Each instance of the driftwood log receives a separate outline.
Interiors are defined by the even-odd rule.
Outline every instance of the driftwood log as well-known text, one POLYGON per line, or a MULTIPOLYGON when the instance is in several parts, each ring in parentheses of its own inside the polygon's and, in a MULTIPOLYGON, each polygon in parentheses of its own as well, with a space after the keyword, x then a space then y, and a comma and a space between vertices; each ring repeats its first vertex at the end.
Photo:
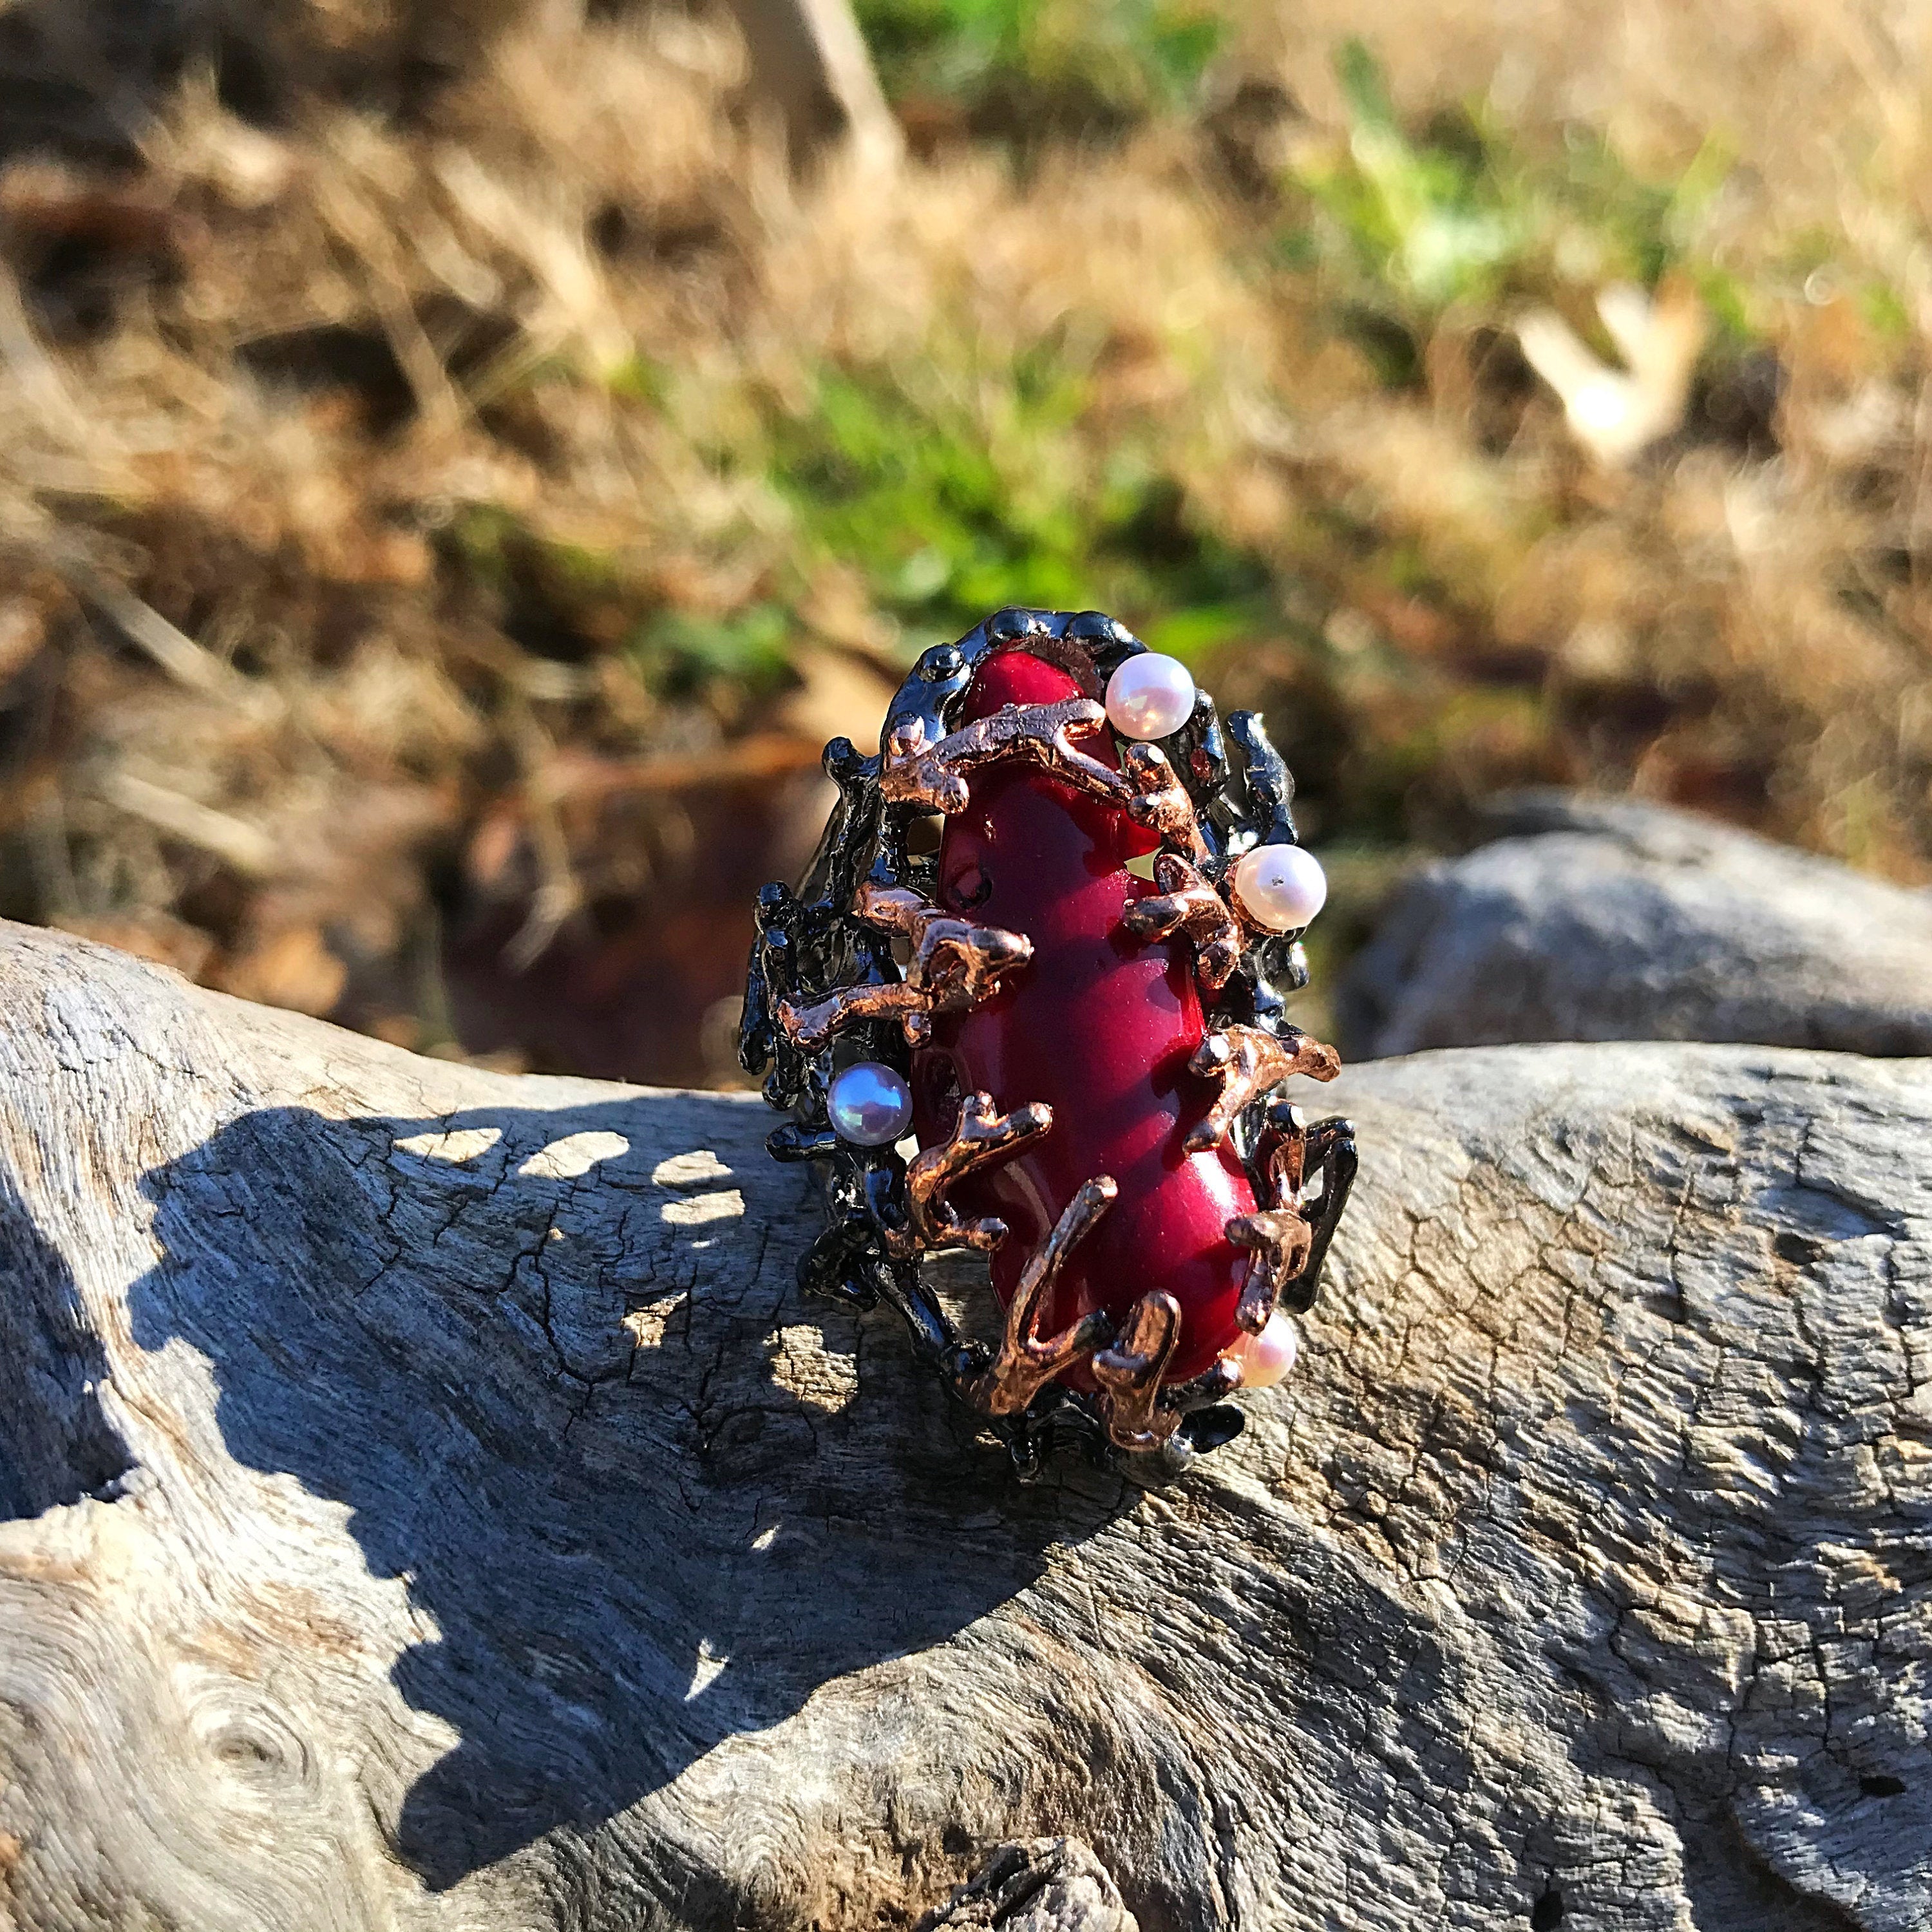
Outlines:
POLYGON ((1545 791, 1502 800, 1493 816, 1502 837, 1463 856, 1430 864, 1395 894, 1370 944, 1354 961, 1336 999, 1346 1046, 1358 1058, 1404 1054, 1431 1048, 1552 1040, 1669 1039, 1740 1041, 1892 1055, 1932 1054, 1932 893, 1903 888, 1703 818, 1644 802, 1545 791))
POLYGON ((1295 1379, 1250 1403, 1249 1431, 1174 1489, 1149 1493, 1078 1466, 1023 1490, 918 1376, 890 1324, 800 1300, 791 1264, 813 1221, 807 1178, 766 1161, 755 1101, 487 1075, 207 994, 105 949, 0 927, 0 1925, 226 1930, 906 1925, 1012 1840, 1083 1840, 1144 1932, 1204 1927, 1599 1932, 1922 1932, 1932 1916, 1932 1070, 1921 1064, 1732 1046, 1599 1045, 1442 1052, 1352 1070, 1336 1090, 1361 1128, 1363 1175, 1295 1379))

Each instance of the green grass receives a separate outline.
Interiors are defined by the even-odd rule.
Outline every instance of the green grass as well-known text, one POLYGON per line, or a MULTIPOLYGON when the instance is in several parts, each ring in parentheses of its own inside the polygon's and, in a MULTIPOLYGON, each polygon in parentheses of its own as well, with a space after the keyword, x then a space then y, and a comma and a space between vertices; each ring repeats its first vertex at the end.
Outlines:
POLYGON ((829 369, 821 375, 810 410, 773 421, 771 479, 793 509, 806 556, 859 561, 877 604, 901 622, 908 658, 932 640, 957 636, 1003 604, 1053 608, 1106 608, 1185 653, 1222 641, 1253 620, 1268 587, 1266 568, 1194 525, 1181 488, 1132 434, 1103 436, 1090 426, 1090 385, 1084 375, 1043 350, 993 368, 964 356, 950 368, 829 369))
MULTIPOLYGON (((783 385, 693 386, 644 352, 604 380, 615 405, 665 422, 746 502, 743 527, 706 539, 764 559, 730 609, 669 604, 610 562, 480 512, 454 533, 470 574, 499 600, 513 635, 569 640, 623 615, 623 650, 654 693, 714 704, 728 718, 782 688, 825 571, 855 572, 905 661, 1005 604, 1106 608, 1216 682, 1265 662, 1249 686, 1270 708, 1318 815, 1335 811, 1363 837, 1400 844, 1490 785, 1573 776, 1581 756, 1543 643, 1494 648, 1495 588, 1537 544, 1600 513, 1587 497, 1504 486, 1507 432, 1468 453, 1495 502, 1466 530, 1452 486, 1430 510, 1391 515, 1372 484, 1309 474, 1262 555, 1231 538, 1189 484, 1217 460, 1194 445, 1216 395, 1212 367, 1164 342, 1187 393, 1124 406, 1108 392, 1103 331, 1057 328, 1018 346, 993 340, 943 304, 916 351, 821 362, 783 385), (1422 652, 1361 613, 1395 606, 1448 641, 1422 652), (1331 644, 1327 623, 1337 610, 1352 617, 1352 644, 1331 644)), ((1802 232, 1755 256, 1712 242, 1735 160, 1724 139, 1708 137, 1674 170, 1640 170, 1598 130, 1523 130, 1478 102, 1404 118, 1370 50, 1350 40, 1334 56, 1346 112, 1339 126, 1301 123, 1275 154, 1273 191, 1227 213, 1228 256, 1296 331, 1293 356, 1330 338, 1350 344, 1393 406, 1430 405, 1432 354, 1481 334, 1504 344, 1525 309, 1552 305, 1612 362, 1594 300, 1611 283, 1690 284, 1710 317, 1700 380, 1708 392, 1775 344, 1780 321, 1828 278, 1850 292, 1880 354, 1910 349, 1910 311, 1882 281, 1844 262, 1842 237, 1802 232)), ((1153 0, 1113 7, 1078 0, 864 0, 860 10, 890 90, 903 106, 946 100, 972 129, 1029 148, 1197 109, 1208 100, 1221 27, 1204 8, 1153 0)), ((1638 714, 1654 701, 1640 676, 1626 698, 1638 714)), ((1514 404, 1535 389, 1520 368, 1514 404)))
POLYGON ((890 95, 901 104, 948 103, 977 130, 1028 140, 1044 134, 1116 130, 1190 100, 1224 38, 1223 21, 1198 0, 859 0, 856 12, 890 95))
POLYGON ((1574 307, 1574 293, 1624 280, 1652 288, 1673 268, 1693 274, 1720 325, 1741 343, 1750 337, 1747 305, 1734 283, 1697 249, 1702 218, 1731 170, 1728 150, 1713 140, 1672 180, 1648 180, 1628 167, 1598 133, 1574 128, 1556 154, 1526 148, 1482 108, 1437 112, 1420 128, 1406 128, 1396 113, 1379 62, 1363 42, 1352 40, 1338 50, 1335 64, 1349 115, 1346 140, 1301 152, 1287 171, 1288 212, 1272 239, 1276 262, 1292 272, 1315 274, 1328 297, 1337 328, 1353 338, 1389 387, 1407 386, 1420 378, 1422 345, 1446 314, 1502 319, 1514 308, 1534 300, 1574 307))
POLYGON ((631 634, 630 650, 651 686, 676 697, 689 694, 716 681, 730 682, 755 692, 769 688, 782 679, 788 665, 796 624, 791 610, 782 601, 757 600, 724 616, 706 616, 675 608, 662 609, 640 622, 631 634))

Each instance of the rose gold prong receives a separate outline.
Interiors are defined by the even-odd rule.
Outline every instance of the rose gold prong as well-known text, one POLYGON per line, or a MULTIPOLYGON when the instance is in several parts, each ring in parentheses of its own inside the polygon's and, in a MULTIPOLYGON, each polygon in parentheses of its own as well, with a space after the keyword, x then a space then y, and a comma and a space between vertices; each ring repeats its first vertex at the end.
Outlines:
POLYGON ((886 801, 950 814, 964 808, 970 795, 965 774, 996 759, 1024 758, 1080 790, 1123 803, 1130 790, 1120 773, 1075 746, 1073 736, 1092 736, 1106 722, 1105 707, 1092 699, 1076 696, 1044 704, 1010 705, 934 742, 925 737, 923 721, 916 718, 887 734, 879 783, 886 801))
POLYGON ((1260 1210, 1252 1214, 1233 1216, 1226 1224, 1225 1233, 1229 1242, 1252 1251, 1246 1275, 1236 1312, 1237 1324, 1249 1334, 1260 1334, 1275 1309, 1281 1292, 1305 1264, 1312 1244, 1312 1230, 1298 1208, 1291 1204, 1260 1210))
POLYGON ((962 1221, 946 1198, 954 1182, 980 1168, 1007 1157, 1052 1127, 1052 1109, 1044 1103, 1030 1103, 1004 1114, 997 1113, 990 1094, 980 1090, 964 1096, 950 1138, 917 1154, 908 1168, 908 1225, 887 1234, 889 1250, 903 1258, 921 1252, 962 1246, 988 1252, 1006 1236, 1006 1224, 994 1216, 962 1221))
POLYGON ((1094 1356, 1091 1368, 1103 1388, 1108 1438, 1118 1447, 1130 1451, 1159 1448, 1178 1426, 1178 1413, 1158 1406, 1159 1384, 1179 1340, 1182 1318, 1178 1301, 1166 1292, 1154 1291, 1142 1295, 1132 1306, 1114 1343, 1094 1356))
POLYGON ((1157 833, 1169 848, 1198 866, 1207 862, 1210 853, 1198 824, 1192 800, 1164 752, 1156 745, 1136 742, 1126 746, 1122 754, 1123 766, 1133 794, 1125 806, 1131 818, 1157 833))
POLYGON ((1255 1027, 1234 1024, 1207 1034, 1189 1062, 1190 1072, 1221 1078, 1221 1090, 1208 1114, 1188 1133, 1184 1144, 1189 1153, 1204 1152, 1220 1144, 1239 1115, 1255 1101, 1293 1076, 1301 1073, 1324 1082, 1334 1078, 1340 1071, 1340 1058, 1335 1049, 1291 1027, 1280 1037, 1255 1027))
POLYGON ((1238 1324, 1250 1334, 1261 1334, 1288 1284, 1304 1268, 1312 1250, 1314 1230, 1298 1203, 1305 1174, 1307 1131, 1298 1109, 1276 1109, 1286 1118, 1272 1119, 1257 1141, 1250 1166, 1266 1198, 1255 1215, 1232 1217, 1224 1231, 1229 1241, 1252 1251, 1236 1316, 1238 1324))
POLYGON ((1017 1413, 1026 1408, 1041 1388, 1108 1340, 1112 1325, 1101 1311, 1092 1311, 1073 1325, 1043 1342, 1036 1338, 1040 1318, 1066 1258, 1109 1208, 1119 1191, 1113 1178, 1102 1174, 1084 1183, 1060 1216, 1055 1226, 1028 1262, 1008 1310, 999 1353, 968 1390, 970 1397, 985 1412, 995 1416, 1017 1413))
POLYGON ((1185 934, 1193 948, 1196 977, 1209 995, 1218 993, 1232 975, 1240 958, 1240 928, 1226 902, 1195 865, 1177 854, 1164 851, 1156 856, 1153 872, 1160 895, 1140 899, 1127 906, 1122 919, 1130 931, 1144 938, 1162 938, 1178 931, 1185 934))
POLYGON ((898 1018, 910 1026, 915 1026, 928 1005, 928 995, 904 982, 886 982, 837 989, 822 1000, 802 1007, 781 1000, 776 1017, 788 1040, 804 1053, 816 1053, 837 1033, 857 1022, 898 1018))
POLYGON ((837 1032, 859 1021, 898 1017, 909 1046, 922 1046, 930 1038, 932 1014, 964 1010, 991 996, 1002 976, 1030 959, 1032 944, 1024 935, 949 916, 920 895, 903 887, 881 887, 868 880, 860 887, 853 910, 862 922, 909 938, 914 952, 904 980, 838 988, 824 999, 802 1008, 782 1000, 777 1017, 788 1039, 803 1052, 818 1052, 837 1032))
POLYGON ((910 888, 881 886, 869 879, 860 884, 852 907, 855 916, 868 925, 908 938, 917 946, 925 931, 934 920, 945 916, 933 903, 910 888))
POLYGON ((867 880, 855 896, 854 912, 862 921, 907 937, 914 949, 905 981, 932 995, 922 1013, 905 1022, 908 1045, 920 1046, 931 1035, 930 1014, 966 1010, 992 996, 1003 976, 1030 961, 1034 948, 1030 938, 998 927, 980 925, 945 914, 915 892, 901 887, 882 887, 867 880))

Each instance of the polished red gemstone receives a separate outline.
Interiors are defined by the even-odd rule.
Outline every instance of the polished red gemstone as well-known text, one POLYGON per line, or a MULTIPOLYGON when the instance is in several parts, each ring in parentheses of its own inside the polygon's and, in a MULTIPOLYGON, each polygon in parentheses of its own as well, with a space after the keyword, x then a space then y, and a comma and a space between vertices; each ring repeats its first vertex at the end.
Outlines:
MULTIPOLYGON (((1012 1159, 961 1181, 951 1197, 964 1214, 998 1215, 1010 1232, 991 1258, 994 1285, 1003 1303, 1010 1301, 1024 1264, 1084 1180, 1106 1173, 1119 1183, 1118 1198, 1064 1269, 1040 1333, 1054 1334, 1096 1306, 1118 1318, 1145 1292, 1166 1289, 1180 1304, 1182 1332, 1166 1379, 1184 1381, 1210 1366, 1237 1337, 1234 1312, 1247 1258, 1225 1238, 1226 1221, 1256 1206, 1250 1179, 1228 1147, 1190 1156, 1182 1142, 1214 1099, 1214 1083, 1186 1070, 1204 1030, 1187 946, 1179 938, 1144 942, 1123 928, 1122 910, 1156 889, 1125 868, 1156 842, 1117 807, 1054 781, 1036 766, 1012 760, 984 767, 972 778, 970 805, 947 821, 940 846, 938 900, 947 909, 1030 937, 1032 962, 980 1007, 938 1021, 932 1044, 914 1056, 915 1127, 923 1144, 945 1137, 958 1094, 986 1090, 1002 1112, 1042 1100, 1054 1110, 1052 1130, 1012 1159)), ((1005 704, 1052 703, 1080 692, 1071 673, 1031 654, 1008 650, 984 664, 967 694, 964 720, 986 716, 1005 704)), ((1102 728, 1082 748, 1113 764, 1112 740, 1102 728)), ((1091 1388, 1084 1364, 1065 1379, 1091 1388)))

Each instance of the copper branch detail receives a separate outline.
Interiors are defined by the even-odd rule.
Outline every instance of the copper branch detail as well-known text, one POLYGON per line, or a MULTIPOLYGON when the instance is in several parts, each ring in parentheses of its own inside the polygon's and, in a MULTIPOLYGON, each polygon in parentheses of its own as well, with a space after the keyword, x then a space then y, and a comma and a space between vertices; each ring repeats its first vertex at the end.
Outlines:
POLYGON ((1250 1026, 1234 1024, 1207 1034, 1189 1062, 1190 1071, 1199 1075, 1219 1075, 1222 1088, 1208 1114, 1188 1133, 1184 1144, 1190 1153, 1204 1152, 1224 1140, 1235 1119, 1253 1102, 1294 1075, 1304 1074, 1322 1082, 1334 1079, 1341 1069, 1336 1050, 1294 1028, 1288 1028, 1282 1038, 1250 1026))
POLYGON ((1094 1310, 1071 1327, 1043 1342, 1037 1338, 1038 1324, 1058 1274, 1071 1251, 1100 1220, 1118 1193, 1114 1178, 1102 1174, 1084 1183, 1061 1215, 1055 1227, 1028 1261, 1007 1312, 1004 1336, 997 1356, 968 1390, 969 1396, 986 1412, 996 1417, 1016 1414, 1026 1409, 1041 1388, 1107 1340, 1113 1326, 1103 1312, 1094 1310))
POLYGON ((1298 1207, 1290 1204, 1231 1218, 1226 1226, 1226 1238, 1234 1244, 1251 1250, 1250 1262, 1236 1312, 1237 1323, 1249 1334, 1260 1334, 1275 1310, 1283 1288, 1300 1273, 1311 1251, 1313 1230, 1298 1207))
POLYGON ((1119 772, 1075 746, 1073 736, 1091 736, 1106 723, 1102 705, 1085 698, 1069 698, 1050 704, 1010 705, 936 741, 925 737, 922 719, 893 728, 886 739, 879 785, 887 802, 950 814, 964 809, 970 795, 965 774, 994 760, 1025 759, 1078 789, 1124 803, 1129 787, 1119 772))
POLYGON ((859 889, 853 905, 856 916, 867 924, 904 936, 912 943, 913 956, 904 980, 840 988, 817 1003, 802 1007, 781 1001, 777 1016, 788 1038, 804 1052, 817 1052, 838 1031, 856 1022, 898 1017, 909 1044, 918 1046, 930 1036, 932 1014, 965 1010, 990 995, 1003 976, 1031 958, 1032 944, 1025 936, 996 927, 978 925, 943 912, 921 896, 905 888, 880 886, 867 880, 859 889))
POLYGON ((1251 1251, 1251 1259, 1235 1316, 1239 1326, 1252 1334, 1264 1329, 1286 1287, 1303 1272, 1312 1250, 1315 1231, 1298 1198, 1306 1172, 1309 1139, 1305 1123, 1298 1110, 1284 1106, 1272 1109, 1270 1123, 1256 1144, 1250 1165, 1264 1203, 1254 1214, 1232 1217, 1226 1226, 1228 1240, 1251 1251))
POLYGON ((890 1244, 894 1252, 904 1257, 920 1252, 962 1246, 988 1252, 1004 1238, 1008 1229, 997 1216, 962 1220, 946 1197, 951 1184, 970 1172, 1010 1156, 1052 1126, 1052 1109, 1043 1103, 1030 1103, 1003 1114, 998 1112, 990 1094, 982 1090, 964 1096, 951 1134, 945 1142, 924 1150, 913 1160, 906 1174, 909 1226, 894 1232, 890 1244))
POLYGON ((1208 994, 1217 994, 1229 980, 1240 960, 1240 930, 1226 902, 1195 865, 1174 852, 1162 851, 1154 859, 1154 879, 1160 894, 1131 903, 1123 916, 1128 928, 1143 938, 1158 939, 1177 932, 1184 934, 1193 948, 1196 976, 1208 994))
POLYGON ((1172 1434, 1179 1420, 1178 1413, 1157 1404, 1160 1382, 1179 1340, 1182 1310, 1174 1296, 1158 1290, 1142 1295, 1132 1306, 1114 1343, 1094 1356, 1092 1371, 1106 1392, 1108 1434, 1114 1445, 1127 1450, 1142 1450, 1158 1448, 1172 1434))
POLYGON ((1138 742, 1129 745, 1122 754, 1124 766, 1132 794, 1125 806, 1130 818, 1157 833, 1166 847, 1198 866, 1209 858, 1209 848, 1199 826, 1193 802, 1164 752, 1156 745, 1138 742))

